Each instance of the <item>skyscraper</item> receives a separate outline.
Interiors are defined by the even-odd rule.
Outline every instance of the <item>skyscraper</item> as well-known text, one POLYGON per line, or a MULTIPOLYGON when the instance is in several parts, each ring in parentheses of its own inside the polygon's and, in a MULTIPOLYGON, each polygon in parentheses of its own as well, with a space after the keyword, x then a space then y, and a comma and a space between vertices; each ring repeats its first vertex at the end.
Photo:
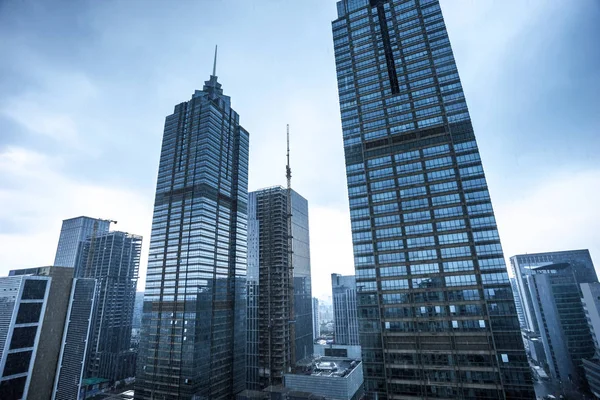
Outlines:
POLYGON ((73 268, 65 267, 42 267, 10 271, 10 276, 0 278, 0 389, 0 399, 22 399, 43 400, 52 399, 63 400, 77 398, 83 374, 83 367, 95 292, 95 280, 73 278, 73 268))
POLYGON ((253 389, 282 384, 284 374, 294 368, 296 362, 311 356, 313 352, 312 309, 308 220, 308 201, 291 189, 292 270, 289 265, 288 226, 288 196, 287 189, 277 186, 250 193, 248 246, 249 275, 258 285, 249 296, 256 298, 250 303, 255 307, 256 313, 249 309, 249 325, 257 327, 250 336, 249 349, 258 348, 257 357, 249 358, 248 370, 258 371, 248 375, 258 378, 257 382, 250 381, 248 387, 253 389), (293 275, 293 287, 290 287, 290 271, 293 275), (289 292, 293 290, 293 299, 289 292))
POLYGON ((245 375, 246 307, 245 282, 246 269, 247 191, 249 134, 239 123, 239 116, 231 107, 230 97, 224 95, 214 70, 202 91, 196 90, 189 101, 176 105, 174 113, 166 117, 157 184, 143 311, 142 331, 136 378, 135 399, 229 399, 244 388, 245 375))
POLYGON ((597 284, 598 279, 588 250, 575 250, 517 255, 510 258, 517 290, 517 298, 522 304, 522 328, 532 362, 545 370, 555 384, 567 391, 580 391, 586 386, 582 366, 582 360, 593 356, 595 351, 594 341, 589 329, 585 311, 580 299, 582 295, 580 285, 589 284, 597 284))
POLYGON ((342 0, 337 3, 338 17, 332 24, 341 113, 356 272, 360 343, 362 347, 366 390, 371 398, 489 398, 534 399, 529 368, 521 339, 516 311, 478 148, 442 14, 437 0, 342 0))
POLYGON ((335 334, 334 339, 336 344, 355 345, 359 344, 357 307, 356 300, 356 280, 354 275, 347 276, 343 276, 339 274, 331 274, 332 284, 332 294, 334 317, 335 334))
POLYGON ((117 231, 91 236, 82 243, 79 263, 75 268, 75 277, 96 279, 97 292, 89 342, 89 348, 85 374, 87 378, 102 378, 115 382, 135 375, 135 363, 136 353, 131 350, 131 338, 134 308, 142 241, 142 236, 117 231))
POLYGON ((320 337, 320 328, 319 307, 319 301, 318 299, 313 297, 312 302, 312 313, 313 323, 312 321, 313 329, 313 340, 314 340, 320 337))
POLYGON ((522 309, 523 314, 522 321, 524 331, 534 333, 539 333, 533 302, 531 295, 531 290, 527 277, 536 274, 535 268, 555 264, 567 263, 573 267, 572 269, 575 279, 578 284, 585 283, 594 283, 598 281, 594 266, 590 255, 589 250, 571 250, 569 251, 563 251, 525 254, 512 256, 510 259, 511 268, 514 276, 517 289, 516 297, 518 296, 522 309))
POLYGON ((89 237, 95 234, 102 234, 108 232, 111 221, 82 216, 79 217, 63 220, 54 265, 68 267, 75 267, 79 262, 78 257, 82 243, 89 237))
POLYGON ((581 290, 575 278, 574 267, 567 263, 557 263, 534 267, 531 274, 527 278, 529 290, 529 295, 532 300, 533 316, 539 329, 538 333, 542 342, 545 358, 542 365, 557 385, 569 395, 584 392, 586 385, 582 359, 593 358, 595 351, 594 341, 591 335, 581 299, 581 290))

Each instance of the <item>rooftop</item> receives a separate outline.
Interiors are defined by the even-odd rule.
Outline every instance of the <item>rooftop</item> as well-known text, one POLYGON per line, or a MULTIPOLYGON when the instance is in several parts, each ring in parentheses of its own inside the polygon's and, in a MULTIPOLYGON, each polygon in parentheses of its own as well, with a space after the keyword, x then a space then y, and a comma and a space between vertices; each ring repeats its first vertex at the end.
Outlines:
POLYGON ((310 362, 305 363, 302 369, 297 371, 296 375, 306 375, 326 377, 339 377, 341 378, 347 376, 355 367, 359 365, 361 361, 350 358, 340 357, 323 356, 314 359, 310 362))

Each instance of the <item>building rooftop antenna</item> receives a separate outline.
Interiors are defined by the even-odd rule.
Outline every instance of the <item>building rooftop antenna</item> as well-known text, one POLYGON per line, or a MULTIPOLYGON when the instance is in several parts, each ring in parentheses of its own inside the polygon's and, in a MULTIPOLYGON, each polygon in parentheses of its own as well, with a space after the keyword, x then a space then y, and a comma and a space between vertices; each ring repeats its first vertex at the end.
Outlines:
POLYGON ((214 56, 213 71, 212 76, 215 76, 216 78, 216 71, 217 59, 217 55, 218 45, 215 45, 215 52, 214 56))

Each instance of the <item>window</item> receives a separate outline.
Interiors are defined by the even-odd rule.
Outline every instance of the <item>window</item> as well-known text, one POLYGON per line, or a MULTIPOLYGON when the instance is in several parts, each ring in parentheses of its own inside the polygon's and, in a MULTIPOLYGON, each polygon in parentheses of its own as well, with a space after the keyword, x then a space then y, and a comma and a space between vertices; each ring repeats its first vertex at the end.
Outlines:
POLYGON ((463 232, 459 233, 449 234, 444 235, 440 235, 438 238, 440 244, 451 244, 468 242, 468 237, 467 233, 463 232))
POLYGON ((506 266, 503 258, 491 258, 489 259, 480 259, 479 262, 479 266, 481 270, 492 269, 506 269, 506 266))
POLYGON ((459 207, 451 207, 438 209, 434 210, 434 214, 436 218, 445 218, 455 216, 462 216, 463 212, 462 207, 458 206, 459 207))
POLYGON ((373 207, 373 214, 377 215, 380 214, 388 213, 398 211, 399 208, 397 203, 387 203, 389 204, 378 205, 373 207))
POLYGON ((396 167, 397 173, 402 174, 400 173, 405 173, 422 170, 422 166, 421 162, 415 162, 417 163, 412 163, 408 164, 400 165, 396 167))
POLYGON ((352 234, 353 241, 355 242, 366 241, 370 241, 372 240, 372 236, 371 231, 367 231, 363 232, 357 232, 352 234))
POLYGON ((400 223, 400 219, 399 215, 392 215, 388 216, 375 218, 374 222, 376 227, 380 226, 398 224, 400 223))
POLYGON ((454 258, 471 256, 471 251, 470 247, 466 246, 461 247, 445 248, 441 249, 442 258, 454 258))
POLYGON ((484 201, 490 200, 489 192, 486 190, 482 191, 479 191, 475 192, 465 193, 465 198, 467 203, 475 202, 484 201))
POLYGON ((460 169, 460 175, 462 178, 472 176, 478 175, 482 175, 483 173, 483 169, 481 165, 478 165, 469 167, 461 168, 460 169))
POLYGON ((355 266, 369 266, 374 264, 374 257, 372 256, 355 256, 354 258, 355 266))
POLYGON ((384 156, 386 157, 381 157, 373 159, 367 160, 367 164, 368 168, 375 167, 382 165, 386 165, 391 164, 391 156, 384 156))
POLYGON ((371 190, 374 191, 382 190, 392 188, 395 186, 395 182, 392 178, 387 180, 371 182, 370 185, 371 190))
POLYGON ((462 218, 458 220, 452 220, 448 221, 436 222, 436 229, 439 231, 444 231, 453 230, 464 229, 466 225, 465 226, 465 222, 462 218))
POLYGON ((458 275, 454 276, 449 276, 445 277, 446 285, 447 286, 466 286, 475 285, 477 284, 476 277, 475 275, 458 275))
POLYGON ((425 161, 426 169, 433 169, 446 166, 452 165, 452 158, 448 156, 444 157, 443 157, 425 161))
POLYGON ((429 211, 419 211, 421 212, 416 212, 404 214, 403 215, 404 222, 412 222, 417 221, 428 220, 432 217, 431 216, 429 211))
POLYGON ((475 178, 477 179, 464 180, 462 181, 462 185, 464 190, 468 190, 478 188, 484 188, 487 186, 486 182, 484 178, 475 178))
POLYGON ((430 263, 428 264, 415 264, 411 265, 411 274, 413 275, 422 274, 426 274, 439 273, 439 265, 430 263))
POLYGON ((410 175, 399 178, 398 179, 398 185, 402 187, 403 186, 408 186, 425 182, 423 174, 420 174, 416 175, 410 175))
POLYGON ((45 280, 31 279, 27 279, 24 284, 23 292, 22 297, 23 300, 43 300, 45 296, 47 281, 45 280))
POLYGON ((473 232, 474 241, 477 242, 492 241, 499 240, 498 230, 487 230, 489 231, 485 231, 473 232))
POLYGON ((402 236, 401 228, 397 227, 393 227, 395 228, 390 228, 380 229, 376 230, 376 236, 378 239, 383 238, 389 237, 402 236))
POLYGON ((395 161, 397 162, 401 162, 415 159, 420 157, 420 154, 418 150, 414 150, 416 151, 412 151, 398 154, 395 155, 395 161))
POLYGON ((447 204, 458 203, 460 202, 460 196, 457 194, 452 194, 448 195, 434 197, 432 198, 432 202, 434 206, 445 205, 447 204))
POLYGON ((378 260, 380 264, 394 263, 407 261, 406 260, 405 255, 402 251, 402 253, 397 253, 379 254, 378 256, 378 260))
POLYGON ((429 181, 442 180, 452 178, 456 175, 454 169, 447 169, 445 170, 441 170, 427 173, 427 176, 429 181))
POLYGON ((404 210, 408 210, 420 208, 427 208, 429 205, 428 201, 425 197, 420 199, 405 201, 401 203, 403 211, 404 210))
POLYGON ((425 195, 427 194, 426 188, 423 186, 417 186, 419 187, 415 187, 407 189, 400 190, 400 197, 403 198, 407 198, 425 195))
POLYGON ((481 276, 482 282, 484 285, 487 284, 505 284, 509 283, 508 273, 504 272, 499 272, 497 273, 482 273, 481 276))
POLYGON ((20 303, 19 308, 16 319, 16 324, 33 323, 38 323, 41 315, 42 303, 20 303))
POLYGON ((434 246, 435 242, 434 237, 430 236, 425 236, 427 237, 421 237, 411 238, 407 239, 407 247, 411 248, 418 247, 423 247, 434 246))
POLYGON ((390 267, 383 267, 379 268, 380 274, 381 277, 398 276, 406 275, 407 271, 405 266, 392 266, 390 267))
POLYGON ((472 260, 463 260, 461 261, 456 261, 444 262, 443 265, 444 272, 470 271, 474 269, 474 265, 472 260))
POLYGON ((491 213, 493 212, 492 208, 491 203, 484 203, 482 204, 470 205, 466 208, 468 208, 468 213, 469 215, 473 215, 491 213))
POLYGON ((371 255, 373 252, 373 247, 371 243, 368 243, 364 244, 357 244, 353 246, 355 255, 362 254, 370 253, 371 255))
POLYGON ((374 194, 370 197, 374 203, 388 201, 397 199, 396 198, 396 192, 394 191, 390 191, 381 193, 374 194))
POLYGON ((415 225, 405 226, 405 230, 407 235, 421 234, 425 233, 429 233, 433 231, 432 225, 428 223, 427 224, 423 224, 415 225))
POLYGON ((456 182, 454 181, 450 181, 452 182, 448 182, 432 185, 430 185, 430 190, 432 194, 434 193, 438 193, 450 191, 454 191, 458 190, 458 187, 456 182))
POLYGON ((496 254, 502 254, 502 249, 500 244, 488 244, 486 245, 482 245, 476 246, 476 251, 478 256, 496 254))
POLYGON ((432 249, 428 250, 413 251, 408 253, 408 254, 410 261, 431 260, 437 259, 437 255, 436 250, 432 249))
POLYGON ((393 240, 389 241, 377 242, 377 249, 380 251, 393 250, 402 249, 404 248, 403 241, 401 240, 393 240))
POLYGON ((382 291, 394 290, 407 289, 409 288, 408 284, 408 280, 404 279, 395 279, 393 280, 382 280, 381 283, 381 287, 382 291))
POLYGON ((470 219, 471 225, 472 228, 491 227, 495 227, 496 225, 495 217, 491 216, 490 217, 472 218, 470 219))

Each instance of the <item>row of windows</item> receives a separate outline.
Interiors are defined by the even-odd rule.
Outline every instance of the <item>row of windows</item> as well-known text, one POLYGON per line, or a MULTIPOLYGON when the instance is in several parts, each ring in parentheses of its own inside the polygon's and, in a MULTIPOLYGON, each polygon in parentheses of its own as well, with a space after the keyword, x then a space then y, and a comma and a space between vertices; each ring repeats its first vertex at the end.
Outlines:
MULTIPOLYGON (((438 288, 449 287, 474 286, 478 284, 476 274, 467 274, 465 275, 459 275, 445 276, 443 281, 439 278, 428 278, 396 279, 380 280, 380 285, 381 291, 396 291, 409 289, 412 285, 412 289, 427 288, 438 288)), ((482 284, 508 284, 508 275, 504 272, 499 272, 495 273, 480 273, 482 284)), ((359 281, 356 283, 358 292, 374 292, 378 290, 377 285, 377 281, 372 280, 370 281, 359 281)), ((450 313, 457 313, 456 306, 452 306, 455 308, 450 308, 450 313)), ((482 310, 476 310, 472 309, 471 312, 478 312, 482 315, 482 310)), ((401 297, 391 296, 390 299, 399 299, 401 297)), ((389 303, 384 300, 384 304, 391 304, 389 303)), ((386 294, 381 295, 385 298, 386 294)), ((466 308, 462 310, 469 311, 466 308)), ((424 310, 426 314, 429 311, 424 310)), ((402 304, 398 301, 396 302, 402 304)))

